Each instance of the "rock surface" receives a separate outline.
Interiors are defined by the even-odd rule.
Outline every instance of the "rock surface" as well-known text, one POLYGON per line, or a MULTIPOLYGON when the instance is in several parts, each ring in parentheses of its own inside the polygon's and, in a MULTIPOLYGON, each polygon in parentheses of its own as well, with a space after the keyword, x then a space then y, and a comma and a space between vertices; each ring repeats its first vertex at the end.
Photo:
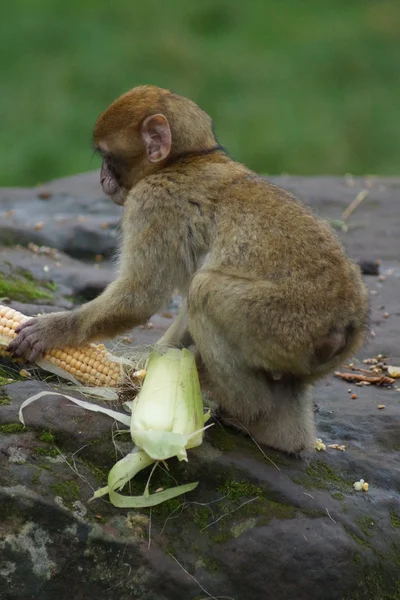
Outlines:
MULTIPOLYGON (((207 433, 203 446, 191 452, 188 465, 169 461, 170 473, 160 469, 153 475, 153 489, 199 480, 197 490, 147 511, 114 509, 105 499, 88 502, 94 490, 106 483, 107 473, 116 460, 130 449, 129 436, 120 433, 110 418, 83 410, 60 396, 48 395, 25 409, 26 430, 19 426, 18 411, 24 399, 41 391, 63 391, 67 388, 34 371, 35 378, 23 379, 18 376, 19 367, 3 358, 0 368, 0 533, 0 600, 83 600, 103 597, 112 600, 199 600, 207 597, 240 600, 395 600, 400 598, 400 385, 357 387, 332 375, 315 388, 317 432, 326 445, 345 444, 346 452, 329 448, 299 461, 266 448, 258 449, 251 440, 216 423, 207 433), (362 478, 369 483, 369 492, 355 492, 352 484, 362 478)), ((62 309, 97 295, 113 277, 107 258, 115 252, 119 212, 100 192, 95 173, 50 183, 39 190, 0 189, 0 245, 0 297, 9 295, 9 303, 26 314, 62 309), (57 253, 46 249, 13 247, 14 244, 57 247, 57 253), (92 263, 99 253, 107 260, 92 263)), ((372 335, 357 360, 384 354, 388 364, 400 365, 400 180, 280 177, 272 180, 293 191, 338 228, 344 211, 363 189, 368 193, 348 220, 348 231, 339 232, 352 257, 374 263, 380 258, 380 276, 364 277, 371 292, 372 335)), ((169 325, 178 305, 176 300, 161 314, 153 316, 150 326, 133 330, 122 342, 128 345, 153 343, 169 325)), ((131 493, 142 493, 147 473, 133 482, 131 493)))

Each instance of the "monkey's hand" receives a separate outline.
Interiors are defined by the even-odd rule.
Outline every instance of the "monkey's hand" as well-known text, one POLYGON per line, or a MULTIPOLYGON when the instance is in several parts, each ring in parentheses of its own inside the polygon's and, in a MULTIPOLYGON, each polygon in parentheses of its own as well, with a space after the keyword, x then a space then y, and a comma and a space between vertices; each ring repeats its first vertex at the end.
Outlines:
POLYGON ((76 339, 74 335, 75 329, 72 325, 73 324, 74 316, 72 312, 65 311, 60 313, 45 315, 30 319, 19 326, 16 331, 17 335, 9 345, 7 351, 16 358, 24 358, 30 362, 34 362, 45 354, 50 348, 61 348, 68 345, 76 339))

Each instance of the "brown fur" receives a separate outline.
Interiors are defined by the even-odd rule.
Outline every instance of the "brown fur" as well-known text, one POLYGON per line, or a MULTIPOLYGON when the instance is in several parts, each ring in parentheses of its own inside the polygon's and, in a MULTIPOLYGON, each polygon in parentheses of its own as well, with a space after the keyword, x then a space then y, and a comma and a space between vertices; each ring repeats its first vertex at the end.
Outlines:
POLYGON ((191 101, 159 88, 142 85, 121 96, 97 120, 93 138, 104 159, 101 181, 111 183, 113 200, 124 204, 123 238, 118 279, 97 298, 73 312, 44 316, 29 323, 10 346, 15 353, 33 358, 50 347, 74 344, 114 335, 143 322, 164 305, 177 287, 188 298, 176 321, 160 341, 160 345, 189 345, 194 341, 204 369, 204 383, 225 411, 242 422, 258 441, 289 452, 297 452, 312 446, 315 436, 310 385, 331 371, 360 348, 367 329, 367 295, 358 267, 348 259, 338 238, 327 224, 315 216, 289 193, 269 183, 225 154, 214 137, 210 118, 191 101), (164 158, 150 163, 148 145, 154 143, 164 158), (144 132, 145 124, 153 114, 159 117, 150 120, 150 129, 144 132))

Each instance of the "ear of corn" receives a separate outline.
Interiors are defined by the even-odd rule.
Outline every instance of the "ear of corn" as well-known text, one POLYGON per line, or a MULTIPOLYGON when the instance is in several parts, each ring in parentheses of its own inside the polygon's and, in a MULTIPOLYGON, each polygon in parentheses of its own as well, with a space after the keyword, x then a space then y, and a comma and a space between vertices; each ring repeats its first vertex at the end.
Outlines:
MULTIPOLYGON (((121 364, 112 361, 103 345, 90 344, 80 347, 65 346, 61 349, 51 349, 37 364, 46 370, 53 371, 69 379, 73 378, 83 384, 101 387, 103 386, 116 387, 121 377, 121 364)), ((6 354, 4 347, 16 336, 16 329, 29 318, 17 311, 5 306, 0 306, 0 343, 3 347, 1 353, 6 354)))
MULTIPOLYGON (((149 485, 152 471, 143 494, 139 496, 126 496, 118 493, 139 471, 151 465, 175 456, 180 460, 187 460, 187 449, 200 445, 203 440, 205 425, 210 413, 204 414, 202 398, 194 356, 187 350, 170 349, 164 354, 154 350, 150 355, 142 389, 133 403, 130 425, 132 439, 136 446, 135 450, 116 463, 109 473, 107 486, 96 491, 92 499, 108 494, 112 505, 123 508, 140 508, 153 506, 192 490, 197 486, 198 482, 191 483, 150 494, 149 485)), ((51 371, 54 366, 60 374, 65 374, 89 385, 106 386, 117 386, 121 381, 121 363, 111 361, 103 345, 91 345, 80 348, 68 347, 50 350, 38 364, 51 371)), ((0 345, 6 346, 16 335, 16 330, 28 317, 8 307, 0 306, 0 345)), ((116 418, 112 411, 68 397, 72 401, 92 410, 103 412, 116 418)), ((47 392, 43 392, 26 400, 21 408, 34 401, 47 392)), ((125 423, 126 416, 121 415, 121 420, 125 423)))

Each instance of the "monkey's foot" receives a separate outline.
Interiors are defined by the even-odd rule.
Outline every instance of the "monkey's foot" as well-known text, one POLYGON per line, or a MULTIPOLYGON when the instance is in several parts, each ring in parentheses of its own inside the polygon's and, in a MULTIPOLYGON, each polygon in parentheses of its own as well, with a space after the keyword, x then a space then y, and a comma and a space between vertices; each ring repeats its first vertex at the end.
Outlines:
POLYGON ((225 426, 232 428, 245 434, 252 438, 258 443, 293 456, 306 453, 314 449, 315 441, 315 434, 314 423, 312 420, 302 424, 286 422, 282 422, 273 417, 268 419, 265 416, 250 423, 243 422, 220 409, 216 412, 216 419, 225 426))

